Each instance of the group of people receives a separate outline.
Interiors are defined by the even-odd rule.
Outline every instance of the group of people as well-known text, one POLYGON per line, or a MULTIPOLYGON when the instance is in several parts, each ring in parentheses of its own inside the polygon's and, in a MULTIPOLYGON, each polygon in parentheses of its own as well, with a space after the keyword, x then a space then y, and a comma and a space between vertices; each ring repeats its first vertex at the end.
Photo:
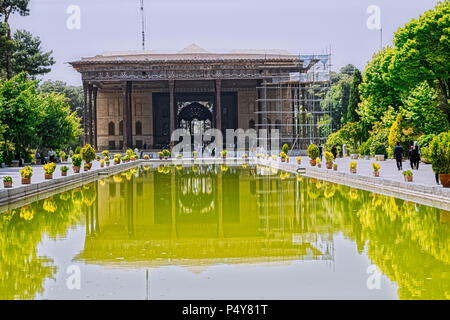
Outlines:
MULTIPOLYGON (((414 142, 414 143, 411 147, 408 154, 410 161, 410 165, 412 170, 418 170, 419 168, 419 164, 421 159, 421 155, 420 148, 417 142, 414 142)), ((398 141, 395 147, 393 154, 396 161, 398 170, 403 170, 402 166, 403 154, 404 152, 402 147, 398 141)))

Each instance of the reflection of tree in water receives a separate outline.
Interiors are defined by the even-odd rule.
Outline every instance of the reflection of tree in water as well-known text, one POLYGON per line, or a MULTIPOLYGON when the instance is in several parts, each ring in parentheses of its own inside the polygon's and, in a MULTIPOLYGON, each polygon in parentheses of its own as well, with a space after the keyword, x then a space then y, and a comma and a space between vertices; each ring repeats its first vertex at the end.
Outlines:
POLYGON ((48 257, 37 256, 37 246, 46 235, 52 239, 62 238, 66 236, 68 229, 79 221, 82 214, 80 203, 76 204, 72 200, 72 192, 68 191, 1 214, 0 215, 0 299, 32 299, 39 293, 43 293, 43 284, 46 279, 52 278, 56 272, 56 268, 48 257))
POLYGON ((302 179, 302 191, 308 203, 304 206, 316 207, 314 212, 309 212, 304 219, 314 219, 305 224, 313 230, 319 221, 330 223, 335 226, 348 237, 355 240, 360 254, 366 244, 368 257, 379 267, 381 271, 400 286, 398 292, 400 299, 450 299, 450 229, 450 223, 445 222, 449 213, 438 209, 382 195, 354 189, 347 186, 327 183, 325 188, 319 189, 316 181, 312 182, 302 179), (316 216, 323 215, 322 219, 316 216))

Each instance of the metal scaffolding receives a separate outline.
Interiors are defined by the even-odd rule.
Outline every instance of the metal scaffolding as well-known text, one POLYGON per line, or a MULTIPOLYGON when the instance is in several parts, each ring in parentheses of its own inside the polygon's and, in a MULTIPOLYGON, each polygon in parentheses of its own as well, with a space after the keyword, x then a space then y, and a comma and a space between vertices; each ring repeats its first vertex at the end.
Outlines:
POLYGON ((257 86, 258 94, 257 104, 258 108, 256 112, 258 121, 256 129, 266 129, 269 134, 265 137, 259 137, 259 139, 267 139, 268 148, 270 148, 270 135, 271 129, 279 129, 280 146, 285 143, 289 145, 291 150, 305 150, 309 144, 313 143, 317 144, 325 142, 327 137, 331 132, 331 105, 327 99, 327 93, 330 88, 331 62, 331 53, 319 55, 300 55, 299 57, 303 62, 302 72, 286 74, 266 74, 257 86))

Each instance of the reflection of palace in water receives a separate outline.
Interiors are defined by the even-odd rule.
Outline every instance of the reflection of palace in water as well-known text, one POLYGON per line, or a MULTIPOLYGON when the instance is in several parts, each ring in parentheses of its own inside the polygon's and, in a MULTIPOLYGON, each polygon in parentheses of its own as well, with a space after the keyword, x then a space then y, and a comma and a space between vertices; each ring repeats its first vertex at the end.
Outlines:
POLYGON ((194 167, 144 171, 139 177, 123 177, 120 183, 111 178, 98 187, 98 209, 92 208, 95 213, 89 214, 86 222, 87 234, 85 248, 78 258, 100 264, 122 263, 153 265, 182 264, 186 265, 207 264, 218 262, 247 263, 291 261, 301 259, 333 260, 332 230, 321 230, 321 237, 315 232, 308 232, 307 220, 302 219, 300 183, 294 176, 284 179, 256 175, 254 170, 246 170, 236 175, 237 167, 227 167, 225 172, 218 165, 194 167))

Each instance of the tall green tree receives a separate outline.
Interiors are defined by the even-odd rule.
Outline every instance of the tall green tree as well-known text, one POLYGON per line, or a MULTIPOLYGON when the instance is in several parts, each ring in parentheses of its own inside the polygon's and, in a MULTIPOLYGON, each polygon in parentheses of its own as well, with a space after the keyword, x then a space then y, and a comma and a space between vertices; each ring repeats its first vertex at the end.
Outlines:
POLYGON ((78 117, 82 117, 83 113, 84 103, 83 88, 80 86, 71 86, 62 81, 44 81, 39 87, 39 92, 46 94, 55 93, 59 93, 65 95, 67 103, 68 103, 72 112, 76 112, 78 117))
POLYGON ((450 2, 446 0, 441 2, 433 9, 426 12, 417 19, 413 19, 407 24, 395 33, 393 42, 396 48, 393 58, 389 61, 388 70, 388 79, 406 91, 411 90, 426 80, 430 86, 434 87, 443 98, 440 100, 441 108, 447 115, 450 121, 450 110, 449 106, 450 90, 450 2))
POLYGON ((359 85, 360 85, 362 81, 362 77, 361 72, 357 69, 355 69, 353 76, 352 83, 350 88, 349 101, 347 111, 346 121, 349 122, 355 122, 359 121, 359 116, 357 112, 358 106, 358 104, 362 101, 360 100, 359 85))
POLYGON ((51 57, 52 51, 47 52, 43 52, 41 46, 41 40, 37 37, 33 37, 30 32, 23 30, 17 30, 14 34, 13 40, 14 44, 14 51, 12 55, 12 65, 13 73, 17 74, 21 72, 26 72, 31 78, 35 78, 35 76, 47 73, 51 71, 50 67, 55 63, 54 59, 51 57))
MULTIPOLYGON (((11 30, 9 23, 9 19, 14 13, 18 13, 22 16, 25 16, 29 15, 29 7, 28 9, 29 0, 0 0, 0 19, 2 19, 4 24, 6 28, 6 38, 8 41, 12 41, 12 37, 11 30)), ((13 74, 12 57, 13 51, 7 47, 3 62, 6 71, 6 75, 8 79, 12 78, 13 74)))
MULTIPOLYGON (((6 129, 3 136, 5 141, 14 144, 17 158, 20 154, 24 154, 28 147, 35 145, 38 141, 36 129, 42 117, 40 105, 41 100, 36 91, 37 81, 28 81, 25 73, 22 73, 9 80, 3 82, 0 86, 0 122, 6 126, 6 129)), ((7 147, 6 152, 10 152, 7 147)))
POLYGON ((82 132, 81 133, 80 123, 81 119, 77 116, 75 112, 71 112, 65 96, 61 94, 52 93, 41 97, 41 112, 42 117, 36 128, 36 133, 39 138, 38 145, 42 148, 65 148, 78 141, 78 139, 82 132))

